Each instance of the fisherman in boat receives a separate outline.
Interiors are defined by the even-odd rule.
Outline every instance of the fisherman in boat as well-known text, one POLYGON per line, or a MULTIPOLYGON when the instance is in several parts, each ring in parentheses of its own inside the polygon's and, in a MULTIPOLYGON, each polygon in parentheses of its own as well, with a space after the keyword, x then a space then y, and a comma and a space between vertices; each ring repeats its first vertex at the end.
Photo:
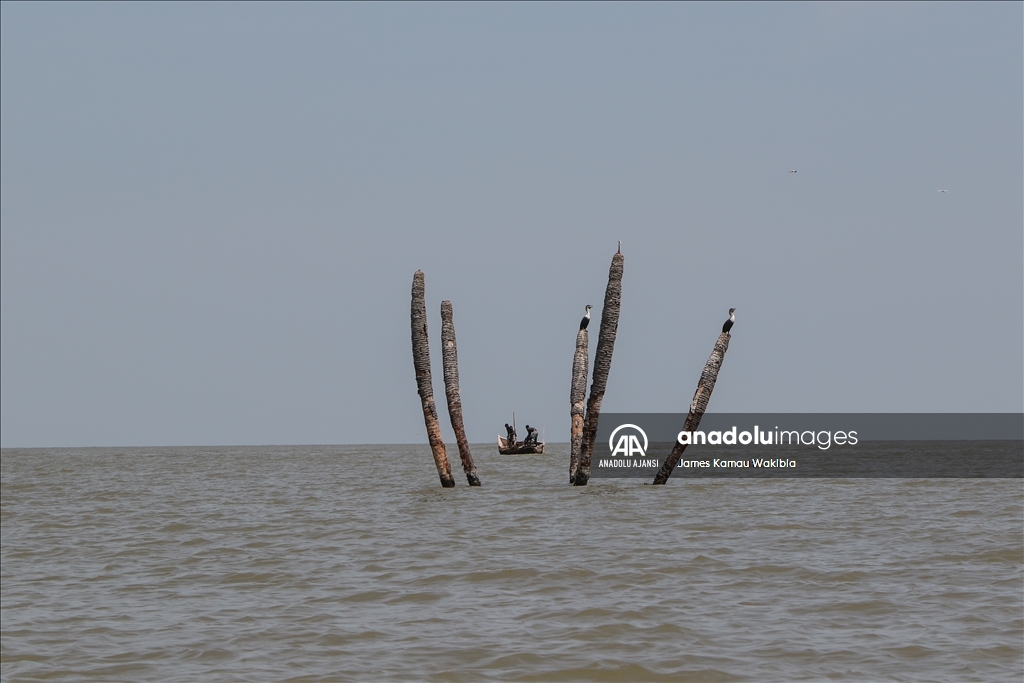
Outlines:
POLYGON ((535 427, 531 427, 527 424, 526 427, 528 434, 524 441, 524 445, 531 446, 535 446, 538 442, 537 435, 538 437, 538 431, 535 427))
POLYGON ((514 428, 507 423, 505 423, 505 427, 507 432, 507 438, 509 446, 514 446, 516 443, 516 434, 514 428))

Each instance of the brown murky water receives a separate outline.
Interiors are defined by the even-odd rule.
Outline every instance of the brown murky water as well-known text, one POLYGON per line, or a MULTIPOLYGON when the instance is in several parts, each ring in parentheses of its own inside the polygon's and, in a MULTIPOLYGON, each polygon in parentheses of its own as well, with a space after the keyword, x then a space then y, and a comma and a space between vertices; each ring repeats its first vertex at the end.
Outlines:
POLYGON ((481 444, 475 450, 484 488, 441 490, 426 446, 3 450, 2 457, 1 680, 182 681, 478 680, 723 681, 824 680, 1020 681, 1024 675, 1024 491, 1020 480, 700 480, 653 487, 629 480, 602 480, 582 489, 566 486, 567 455, 503 457, 481 444))

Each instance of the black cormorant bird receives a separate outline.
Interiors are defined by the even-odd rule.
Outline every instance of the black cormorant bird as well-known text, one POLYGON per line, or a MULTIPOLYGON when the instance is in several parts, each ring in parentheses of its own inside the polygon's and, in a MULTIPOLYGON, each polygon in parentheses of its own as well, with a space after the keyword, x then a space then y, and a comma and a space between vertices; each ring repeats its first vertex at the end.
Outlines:
POLYGON ((729 308, 729 317, 723 326, 722 331, 724 333, 729 333, 735 321, 735 308, 729 308))
POLYGON ((586 312, 581 321, 579 329, 584 331, 588 327, 591 317, 590 312, 592 307, 588 304, 586 307, 586 312))

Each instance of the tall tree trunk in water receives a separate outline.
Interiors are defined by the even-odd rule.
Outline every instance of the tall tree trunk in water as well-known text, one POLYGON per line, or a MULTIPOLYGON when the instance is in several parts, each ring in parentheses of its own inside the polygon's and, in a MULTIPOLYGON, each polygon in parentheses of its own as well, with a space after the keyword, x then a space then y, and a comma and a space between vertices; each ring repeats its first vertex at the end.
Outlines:
POLYGON ((443 368, 448 411, 456 438, 462 464, 470 486, 480 486, 481 484, 470 450, 464 427, 459 385, 457 346, 451 302, 446 300, 441 303, 442 328, 441 333, 443 368))
MULTIPOLYGON (((691 404, 683 429, 691 432, 696 431, 705 412, 714 387, 731 338, 729 332, 723 332, 719 335, 712 352, 704 368, 691 404)), ((687 446, 677 442, 655 477, 653 484, 658 485, 665 484, 674 470, 687 446)))
POLYGON ((421 401, 428 438, 441 483, 444 488, 455 486, 439 426, 432 387, 426 312, 424 275, 422 271, 415 271, 412 287, 411 320, 412 350, 418 390, 421 401))
POLYGON ((610 368, 621 304, 621 286, 624 258, 621 252, 617 252, 612 259, 602 312, 601 324, 595 354, 592 380, 584 424, 579 463, 573 485, 582 486, 587 484, 590 476, 591 462, 599 421, 602 400, 606 389, 607 379, 610 368))
POLYGON ((589 362, 588 331, 584 329, 578 331, 573 364, 570 398, 571 406, 571 435, 570 480, 571 484, 575 482, 577 471, 579 464, 582 441, 585 409, 586 387, 586 378, 589 362))

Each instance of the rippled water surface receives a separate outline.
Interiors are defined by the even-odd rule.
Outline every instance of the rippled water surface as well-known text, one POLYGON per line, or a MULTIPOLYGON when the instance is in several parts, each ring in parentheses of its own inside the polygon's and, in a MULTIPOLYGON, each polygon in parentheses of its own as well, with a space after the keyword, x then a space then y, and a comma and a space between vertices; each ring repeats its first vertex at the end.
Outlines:
POLYGON ((653 488, 633 480, 601 480, 585 488, 568 487, 564 447, 551 456, 498 456, 491 445, 474 448, 484 487, 441 490, 426 446, 4 450, 2 456, 1 680, 192 681, 376 680, 689 681, 848 680, 1021 681, 1024 676, 1024 494, 1020 480, 690 480, 653 488))

